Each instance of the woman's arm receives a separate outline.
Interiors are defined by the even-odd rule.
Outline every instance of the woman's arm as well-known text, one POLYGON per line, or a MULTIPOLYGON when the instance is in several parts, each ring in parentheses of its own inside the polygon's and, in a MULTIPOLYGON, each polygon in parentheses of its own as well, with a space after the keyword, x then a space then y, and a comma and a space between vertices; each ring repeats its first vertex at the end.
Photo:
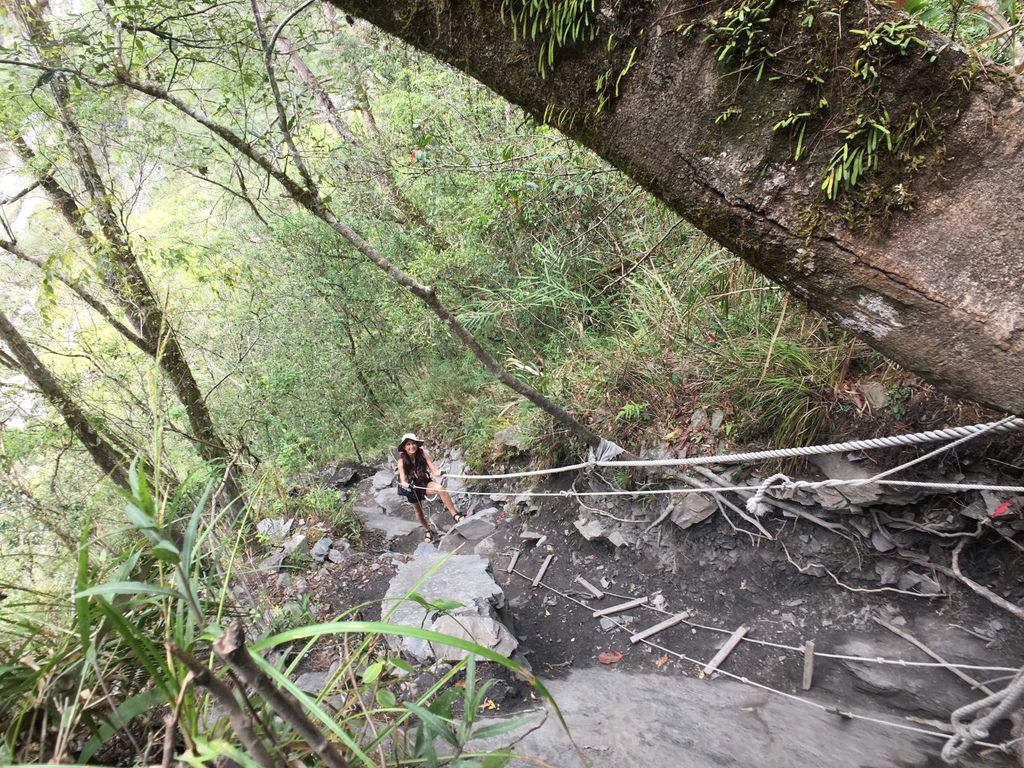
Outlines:
POLYGON ((399 479, 399 483, 403 488, 407 488, 408 484, 405 477, 404 468, 404 463, 401 456, 399 456, 397 462, 397 467, 399 479))

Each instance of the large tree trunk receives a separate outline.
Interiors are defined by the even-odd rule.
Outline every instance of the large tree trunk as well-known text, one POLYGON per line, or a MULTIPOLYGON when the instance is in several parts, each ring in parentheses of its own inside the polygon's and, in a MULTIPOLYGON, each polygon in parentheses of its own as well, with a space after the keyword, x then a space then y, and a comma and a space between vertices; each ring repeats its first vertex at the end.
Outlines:
POLYGON ((26 341, 4 313, 0 310, 0 339, 5 343, 19 370, 36 386, 41 394, 62 416, 68 427, 86 449, 98 467, 115 483, 126 489, 130 488, 127 475, 130 459, 95 429, 79 404, 71 397, 37 356, 26 341))
MULTIPOLYGON (((904 50, 868 33, 885 23, 908 23, 906 15, 865 1, 774 4, 768 0, 661 1, 583 5, 580 13, 601 34, 556 46, 544 78, 538 72, 539 40, 548 38, 542 19, 537 43, 514 33, 497 0, 330 0, 339 6, 475 77, 540 120, 546 118, 637 180, 689 221, 865 342, 949 393, 1019 414, 1024 410, 1024 255, 1018 217, 1024 203, 1024 105, 1017 78, 993 64, 981 65, 939 35, 921 28, 887 32, 890 40, 909 41, 904 50), (832 158, 845 142, 851 151, 864 142, 852 134, 858 118, 886 123, 899 150, 877 149, 878 167, 831 201, 820 188, 832 158), (802 125, 802 158, 793 160, 802 125), (601 112, 597 85, 607 81, 601 112), (749 22, 738 21, 741 4, 749 22)), ((567 2, 508 0, 506 9, 569 7, 567 2)))

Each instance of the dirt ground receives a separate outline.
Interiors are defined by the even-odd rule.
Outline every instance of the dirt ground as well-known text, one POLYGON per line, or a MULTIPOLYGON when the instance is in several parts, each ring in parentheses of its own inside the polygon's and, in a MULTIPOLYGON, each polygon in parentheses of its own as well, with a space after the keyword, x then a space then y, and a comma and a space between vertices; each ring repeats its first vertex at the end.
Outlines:
MULTIPOLYGON (((948 578, 932 573, 943 592, 934 597, 912 596, 844 573, 863 573, 883 556, 862 542, 853 542, 807 522, 774 515, 765 523, 776 539, 754 541, 733 531, 719 513, 683 531, 667 519, 634 546, 615 547, 606 540, 587 541, 574 527, 580 507, 572 498, 546 498, 527 505, 510 503, 514 487, 509 483, 487 490, 508 496, 473 497, 464 510, 499 507, 491 564, 495 579, 504 590, 523 658, 542 679, 558 680, 579 669, 608 668, 627 674, 702 678, 702 664, 714 655, 734 629, 744 625, 752 642, 741 642, 720 667, 724 672, 820 703, 838 713, 864 711, 931 730, 940 729, 953 709, 980 697, 971 687, 942 668, 887 665, 818 657, 810 690, 801 690, 804 642, 814 640, 817 652, 931 663, 931 658, 875 621, 876 617, 923 642, 951 663, 1017 668, 1024 662, 1024 623, 948 578), (662 648, 630 643, 630 635, 685 610, 687 620, 650 638, 662 648), (648 604, 612 616, 627 629, 603 625, 591 612, 642 595, 648 604), (606 593, 597 600, 575 580, 580 576, 606 593), (530 583, 549 554, 552 558, 539 588, 530 583), (842 576, 838 585, 825 569, 842 576), (507 569, 518 551, 515 570, 507 569)), ((389 542, 369 537, 363 550, 335 566, 308 573, 307 600, 314 620, 329 620, 363 603, 362 618, 379 618, 378 602, 399 565, 423 539, 415 533, 389 542)), ((994 537, 978 539, 964 556, 963 566, 973 577, 1013 603, 1024 604, 1024 551, 994 537)), ((492 697, 500 713, 537 705, 530 689, 499 669, 490 671, 500 681, 492 697)), ((636 526, 646 530, 654 512, 638 503, 616 506, 610 514, 640 519, 636 526)), ((325 667, 338 655, 324 643, 304 664, 302 672, 325 667)), ((945 550, 924 547, 923 553, 937 562, 949 562, 945 550)), ((984 683, 1008 674, 981 670, 969 673, 984 683)), ((983 764, 1010 765, 1007 757, 990 752, 983 764)), ((448 523, 438 504, 431 513, 441 531, 448 523)), ((989 737, 996 742, 1008 735, 1000 730, 989 737)), ((935 739, 936 756, 943 743, 935 739)))

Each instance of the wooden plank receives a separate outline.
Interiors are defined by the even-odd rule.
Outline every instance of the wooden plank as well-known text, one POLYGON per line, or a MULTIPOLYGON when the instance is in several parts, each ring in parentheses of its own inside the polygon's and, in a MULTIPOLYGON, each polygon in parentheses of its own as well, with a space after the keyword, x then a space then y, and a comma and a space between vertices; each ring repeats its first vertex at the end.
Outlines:
POLYGON ((657 624, 630 637, 630 642, 634 644, 656 634, 681 622, 690 616, 690 611, 684 611, 657 624))
POLYGON ((633 600, 593 612, 593 617, 600 617, 616 613, 630 609, 646 603, 649 597, 644 596, 633 600))
POLYGON ((596 599, 600 599, 604 597, 604 592, 600 590, 595 586, 581 576, 576 576, 575 581, 581 585, 596 599))
POLYGON ((509 563, 506 570, 507 573, 511 573, 514 569, 523 550, 517 550, 514 554, 509 563))
POLYGON ((554 556, 552 553, 546 557, 540 569, 532 582, 532 587, 535 588, 540 584, 547 569, 554 556))
POLYGON ((713 672, 720 666, 748 632, 747 626, 742 626, 733 632, 710 662, 705 667, 703 671, 704 676, 710 675, 713 672))
POLYGON ((804 643, 804 659, 802 681, 802 690, 809 690, 812 684, 814 665, 815 640, 811 640, 804 643))

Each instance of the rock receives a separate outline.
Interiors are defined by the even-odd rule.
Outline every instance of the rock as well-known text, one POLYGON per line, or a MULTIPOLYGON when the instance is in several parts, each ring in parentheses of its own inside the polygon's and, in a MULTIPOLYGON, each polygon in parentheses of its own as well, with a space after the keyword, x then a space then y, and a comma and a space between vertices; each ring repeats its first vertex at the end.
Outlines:
POLYGON ((276 519, 264 519, 259 521, 256 527, 259 534, 272 541, 279 541, 284 539, 290 531, 294 521, 294 517, 286 521, 282 518, 276 519))
POLYGON ((494 440, 499 444, 506 447, 511 448, 520 453, 528 450, 529 446, 529 441, 519 426, 514 425, 500 430, 494 434, 494 440))
POLYGON ((307 693, 318 695, 324 688, 329 679, 330 675, 326 670, 319 672, 307 672, 300 675, 294 680, 296 687, 307 693))
POLYGON ((454 524, 442 538, 439 544, 439 549, 443 551, 453 551, 461 545, 466 544, 475 544, 482 541, 492 535, 496 528, 494 521, 498 514, 498 510, 492 507, 481 512, 474 516, 465 518, 454 524))
POLYGON ((359 479, 358 471, 354 466, 343 464, 326 467, 322 476, 324 485, 329 487, 338 488, 348 487, 359 479))
POLYGON ((708 424, 708 415, 706 410, 702 409, 696 409, 691 416, 690 425, 693 430, 699 430, 705 428, 708 424))
POLYGON ((615 630, 617 626, 615 622, 611 619, 607 617, 602 617, 600 620, 600 627, 603 631, 608 632, 615 630))
POLYGON ((490 558, 497 550, 497 546, 494 537, 492 536, 484 539, 478 543, 476 545, 473 549, 474 553, 483 557, 490 558))
POLYGON ((703 521, 713 515, 717 508, 717 504, 710 498, 701 494, 687 494, 681 501, 673 502, 675 505, 670 518, 680 529, 686 529, 703 521))
POLYGON ((725 414, 722 410, 714 410, 711 415, 710 420, 710 429, 712 432, 716 432, 720 429, 724 422, 725 414))
POLYGON ((876 529, 872 532, 871 543, 877 551, 884 553, 894 550, 896 548, 896 544, 885 534, 881 531, 876 529))
POLYGON ((280 573, 277 578, 275 583, 277 588, 283 590, 287 590, 291 586, 292 580, 291 574, 287 573, 280 573))
POLYGON ((544 535, 540 533, 528 530, 524 530, 519 534, 521 539, 528 544, 536 543, 543 539, 544 535))
POLYGON ((262 560, 257 565, 257 569, 263 572, 272 572, 277 570, 282 564, 286 555, 283 550, 277 550, 262 560))
MULTIPOLYGON (((861 463, 852 463, 843 454, 824 454, 811 457, 810 462, 817 466, 829 479, 840 480, 862 480, 873 476, 877 471, 874 467, 865 466, 861 463)), ((851 504, 865 506, 875 503, 883 496, 883 492, 878 484, 867 484, 863 485, 846 485, 830 489, 837 492, 851 504)), ((827 497, 832 500, 831 493, 827 497)))
POLYGON ((332 539, 327 537, 323 537, 311 548, 310 555, 316 563, 320 563, 324 562, 331 548, 332 543, 332 539))
POLYGON ((903 565, 897 561, 889 559, 883 559, 876 563, 874 569, 880 578, 881 585, 897 584, 903 565))
POLYGON ((901 575, 897 583, 898 589, 909 590, 915 589, 923 594, 940 594, 942 591, 941 585, 927 575, 918 573, 911 571, 907 571, 901 575))
POLYGON ((888 393, 884 385, 876 381, 868 381, 858 384, 858 389, 861 393, 869 407, 873 410, 879 410, 886 407, 889 401, 888 393))
POLYGON ((413 518, 411 506, 407 517, 398 517, 386 514, 376 507, 354 506, 352 511, 361 521, 365 527, 382 532, 387 540, 403 536, 422 528, 413 518))
POLYGON ((583 537, 590 541, 601 539, 606 539, 616 547, 621 547, 627 545, 627 541, 615 525, 607 523, 601 518, 588 519, 585 514, 581 514, 580 518, 573 523, 575 527, 583 537))
MULTIPOLYGON (((393 610, 389 620, 393 623, 443 632, 472 641, 509 657, 519 644, 498 615, 505 603, 504 593, 488 573, 488 561, 476 555, 460 555, 450 556, 437 552, 421 554, 399 567, 382 603, 382 614, 386 615, 393 610), (429 610, 416 602, 403 599, 414 588, 427 601, 447 600, 458 602, 460 606, 443 615, 429 610), (421 584, 421 579, 434 568, 438 569, 421 584)), ((436 646, 417 638, 387 636, 387 641, 394 650, 407 653, 424 664, 433 660, 452 661, 463 659, 468 654, 461 649, 445 645, 436 646)))
POLYGON ((297 533, 284 542, 283 547, 283 552, 287 555, 306 546, 308 540, 305 534, 297 533))
POLYGON ((334 563, 338 563, 342 562, 345 558, 347 554, 345 551, 334 548, 331 548, 327 554, 327 559, 334 563))
POLYGON ((407 509, 411 511, 412 507, 404 498, 398 495, 396 488, 389 487, 375 492, 373 496, 373 502, 383 510, 385 514, 396 516, 400 516, 404 514, 404 510, 407 509))
POLYGON ((301 593, 308 590, 309 584, 307 579, 301 577, 295 581, 293 585, 293 591, 297 593, 301 593))
POLYGON ((416 558, 425 555, 431 555, 436 553, 436 549, 433 544, 426 542, 420 542, 417 546, 412 554, 412 558, 416 558))
POLYGON ((378 491, 393 485, 395 481, 395 471, 388 468, 384 468, 375 473, 371 482, 373 490, 378 491))

